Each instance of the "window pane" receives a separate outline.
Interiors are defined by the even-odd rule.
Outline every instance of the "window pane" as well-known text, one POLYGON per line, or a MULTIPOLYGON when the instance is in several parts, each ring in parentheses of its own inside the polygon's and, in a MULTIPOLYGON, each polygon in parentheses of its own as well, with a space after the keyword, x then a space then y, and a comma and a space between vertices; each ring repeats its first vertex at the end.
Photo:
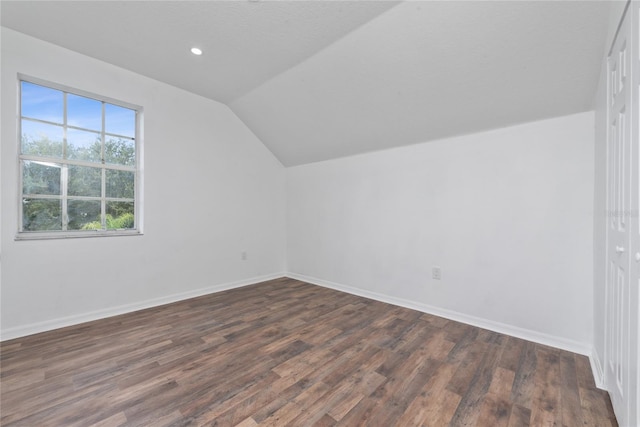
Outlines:
POLYGON ((133 110, 111 104, 105 103, 105 132, 113 134, 135 138, 135 110, 133 110))
POLYGON ((23 166, 23 194, 61 195, 60 188, 61 166, 52 163, 29 161, 24 161, 23 166))
POLYGON ((21 84, 21 116, 59 123, 63 123, 63 92, 54 89, 48 88, 31 83, 22 81, 21 84))
POLYGON ((101 201, 69 200, 67 209, 68 217, 68 223, 67 228, 70 230, 98 230, 102 229, 101 220, 101 201))
POLYGON ((101 141, 99 133, 89 132, 72 129, 68 129, 67 134, 67 158, 101 163, 101 141))
POLYGON ((61 200, 23 198, 23 231, 37 231, 62 230, 61 200))
POLYGON ((101 197, 101 182, 102 176, 100 168, 96 168, 70 165, 69 170, 68 195, 73 196, 78 196, 101 197))
POLYGON ((133 172, 114 170, 106 170, 106 197, 121 198, 134 198, 135 177, 135 173, 133 172))
POLYGON ((21 135, 22 153, 24 154, 62 158, 63 127, 35 122, 27 120, 22 120, 21 125, 22 137, 21 135))
POLYGON ((71 94, 67 94, 67 122, 68 126, 73 126, 91 130, 102 131, 102 102, 93 99, 71 94))
POLYGON ((135 141, 133 140, 118 138, 107 135, 105 145, 105 163, 133 166, 135 165, 135 141))
POLYGON ((134 202, 107 202, 106 207, 107 214, 106 219, 108 229, 133 229, 135 225, 134 216, 134 202))

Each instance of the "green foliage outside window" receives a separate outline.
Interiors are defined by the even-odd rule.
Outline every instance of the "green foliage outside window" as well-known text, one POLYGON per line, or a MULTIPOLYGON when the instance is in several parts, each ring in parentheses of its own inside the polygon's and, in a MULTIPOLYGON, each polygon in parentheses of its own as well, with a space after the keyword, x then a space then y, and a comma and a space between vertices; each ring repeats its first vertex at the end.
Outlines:
MULTIPOLYGON (((53 158, 51 163, 47 162, 27 161, 23 162, 23 195, 61 195, 61 169, 67 166, 68 174, 68 230, 102 230, 101 201, 73 200, 73 196, 82 196, 101 197, 102 169, 100 163, 94 167, 56 164, 53 158)), ((60 199, 42 199, 35 197, 24 197, 23 202, 23 231, 45 231, 62 230, 62 208, 60 199)), ((135 206, 133 202, 106 201, 105 229, 117 229, 133 229, 135 225, 135 206)), ((107 197, 133 198, 135 191, 135 173, 130 171, 106 169, 106 185, 107 197)), ((109 138, 105 143, 105 154, 114 164, 135 165, 135 146, 128 140, 109 138)), ((45 157, 62 152, 62 142, 52 141, 47 138, 35 139, 25 135, 22 140, 23 151, 45 157)), ((101 158, 102 143, 98 138, 90 147, 77 147, 67 145, 67 157, 76 158, 101 158)))

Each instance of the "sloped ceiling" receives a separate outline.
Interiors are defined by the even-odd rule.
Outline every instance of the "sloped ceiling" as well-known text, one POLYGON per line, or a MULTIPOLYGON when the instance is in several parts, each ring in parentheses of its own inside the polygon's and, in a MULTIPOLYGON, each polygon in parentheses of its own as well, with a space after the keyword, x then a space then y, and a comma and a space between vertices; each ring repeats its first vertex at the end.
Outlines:
POLYGON ((589 110, 600 71, 610 4, 605 1, 411 1, 407 2, 371 1, 5 1, 0 3, 1 22, 4 26, 108 62, 229 105, 286 167, 296 165, 589 110), (188 52, 193 45, 203 48, 205 54, 197 58, 188 52))

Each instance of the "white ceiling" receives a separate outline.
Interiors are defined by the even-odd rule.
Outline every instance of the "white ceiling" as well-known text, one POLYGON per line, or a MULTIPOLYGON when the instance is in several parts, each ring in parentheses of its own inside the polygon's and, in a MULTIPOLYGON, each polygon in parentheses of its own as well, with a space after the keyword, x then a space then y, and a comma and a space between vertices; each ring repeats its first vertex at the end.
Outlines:
POLYGON ((603 1, 413 1, 400 3, 385 1, 4 1, 0 3, 2 25, 230 105, 232 109, 286 166, 301 164, 589 110, 600 71, 610 3, 603 1), (197 45, 206 52, 200 57, 191 56, 188 48, 197 45))

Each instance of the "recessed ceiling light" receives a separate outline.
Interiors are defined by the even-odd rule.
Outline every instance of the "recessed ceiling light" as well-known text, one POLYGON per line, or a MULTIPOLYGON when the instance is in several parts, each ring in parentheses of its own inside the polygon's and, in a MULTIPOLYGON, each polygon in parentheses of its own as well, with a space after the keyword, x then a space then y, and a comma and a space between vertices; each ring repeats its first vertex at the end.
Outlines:
POLYGON ((191 48, 191 53, 195 55, 202 55, 202 50, 196 47, 192 47, 194 48, 191 48))

